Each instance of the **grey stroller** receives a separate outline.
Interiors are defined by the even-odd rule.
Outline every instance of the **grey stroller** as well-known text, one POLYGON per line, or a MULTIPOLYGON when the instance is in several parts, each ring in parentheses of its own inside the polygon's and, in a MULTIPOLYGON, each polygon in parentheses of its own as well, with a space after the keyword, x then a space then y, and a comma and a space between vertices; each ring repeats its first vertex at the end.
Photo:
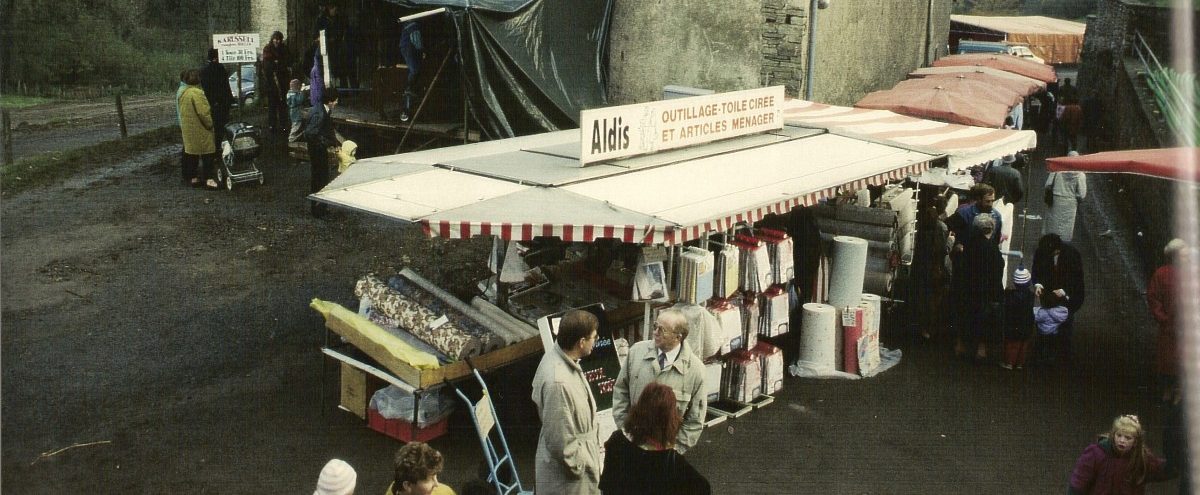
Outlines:
POLYGON ((257 128, 244 122, 232 122, 224 126, 221 147, 221 164, 217 172, 217 181, 224 184, 227 189, 232 190, 235 183, 257 181, 260 185, 264 183, 264 177, 254 162, 260 151, 261 134, 257 128))

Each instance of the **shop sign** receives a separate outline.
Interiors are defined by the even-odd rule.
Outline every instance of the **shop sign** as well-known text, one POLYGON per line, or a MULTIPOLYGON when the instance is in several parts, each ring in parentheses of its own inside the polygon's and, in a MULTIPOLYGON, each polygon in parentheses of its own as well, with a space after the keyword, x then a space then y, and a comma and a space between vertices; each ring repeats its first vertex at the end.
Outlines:
POLYGON ((781 107, 784 97, 784 86, 771 87, 588 110, 581 111, 581 164, 624 157, 705 143, 733 137, 779 129, 783 126, 781 107))
POLYGON ((259 47, 259 33, 250 33, 246 34, 213 34, 213 47, 218 50, 219 58, 218 63, 253 63, 257 61, 259 47))

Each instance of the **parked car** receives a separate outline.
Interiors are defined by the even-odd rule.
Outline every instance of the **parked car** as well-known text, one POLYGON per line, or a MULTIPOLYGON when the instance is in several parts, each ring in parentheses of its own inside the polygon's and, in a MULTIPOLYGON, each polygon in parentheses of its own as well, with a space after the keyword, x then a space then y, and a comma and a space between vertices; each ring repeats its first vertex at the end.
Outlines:
POLYGON ((256 87, 257 73, 254 65, 250 64, 245 64, 240 66, 242 75, 241 90, 242 88, 241 98, 238 98, 238 82, 236 73, 229 75, 229 83, 231 96, 234 96, 235 104, 243 102, 248 105, 252 105, 256 98, 256 87))
POLYGON ((957 54, 984 53, 1005 53, 1038 62, 1039 63, 1044 63, 1044 59, 1038 57, 1031 51, 1027 45, 1010 43, 1001 41, 997 42, 989 41, 961 40, 958 42, 957 54))

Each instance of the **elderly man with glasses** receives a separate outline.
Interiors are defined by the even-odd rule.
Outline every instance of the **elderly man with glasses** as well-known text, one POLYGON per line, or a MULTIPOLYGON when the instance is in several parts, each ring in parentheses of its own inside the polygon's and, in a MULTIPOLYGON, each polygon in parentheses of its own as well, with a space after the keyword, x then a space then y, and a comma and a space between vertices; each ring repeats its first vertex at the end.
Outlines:
POLYGON ((678 309, 668 309, 661 312, 656 321, 653 339, 636 343, 631 347, 625 363, 620 372, 613 394, 613 414, 617 426, 623 425, 632 404, 636 402, 646 385, 655 382, 670 386, 676 395, 678 409, 684 420, 678 434, 675 449, 683 454, 697 443, 703 428, 707 405, 707 397, 704 391, 704 364, 686 342, 689 331, 686 318, 678 309))

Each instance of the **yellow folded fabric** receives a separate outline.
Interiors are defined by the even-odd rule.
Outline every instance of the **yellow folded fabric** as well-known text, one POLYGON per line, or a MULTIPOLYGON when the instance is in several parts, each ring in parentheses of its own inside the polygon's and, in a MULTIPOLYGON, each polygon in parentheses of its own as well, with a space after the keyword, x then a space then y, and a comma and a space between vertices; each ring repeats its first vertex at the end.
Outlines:
POLYGON ((399 338, 391 334, 376 324, 336 303, 314 298, 310 304, 312 308, 322 314, 328 323, 337 322, 327 327, 345 338, 352 344, 386 366, 389 361, 397 360, 417 369, 436 369, 440 366, 435 356, 414 348, 399 338))

